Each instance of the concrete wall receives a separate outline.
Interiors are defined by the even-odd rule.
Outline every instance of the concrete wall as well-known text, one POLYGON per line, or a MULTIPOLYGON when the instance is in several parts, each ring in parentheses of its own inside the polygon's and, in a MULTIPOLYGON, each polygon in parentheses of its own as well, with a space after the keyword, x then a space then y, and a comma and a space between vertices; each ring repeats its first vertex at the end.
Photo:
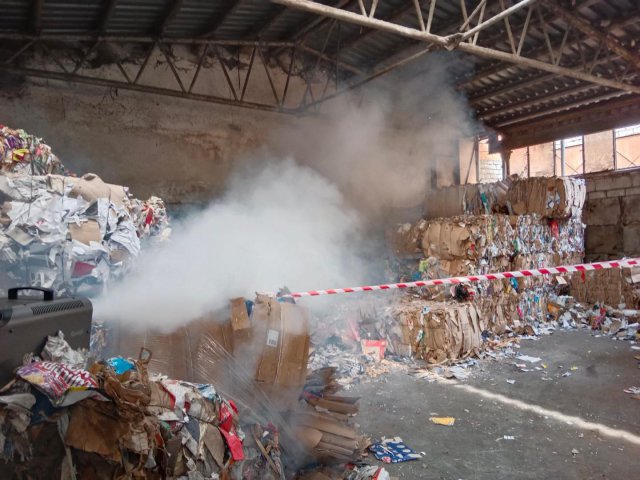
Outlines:
MULTIPOLYGON (((442 101, 435 101, 424 94, 423 75, 414 83, 412 100, 423 98, 438 112, 437 122, 413 102, 383 97, 374 89, 360 93, 350 100, 345 96, 338 97, 317 115, 293 116, 129 91, 43 80, 29 80, 22 85, 7 86, 0 81, 0 123, 25 130, 44 139, 71 170, 79 174, 94 172, 109 182, 129 186, 134 195, 141 198, 159 194, 169 205, 201 203, 217 197, 223 190, 232 171, 246 160, 266 161, 270 156, 290 157, 319 171, 345 190, 355 190, 354 183, 363 187, 365 200, 372 195, 397 209, 421 205, 425 188, 448 185, 459 182, 458 139, 468 113, 457 95, 441 95, 442 101)), ((268 67, 277 90, 287 82, 283 69, 271 64, 254 66, 245 97, 247 101, 271 103, 274 96, 264 69, 268 67)), ((202 67, 194 93, 224 96, 229 87, 218 61, 202 67)), ((157 52, 141 77, 140 84, 164 88, 175 87, 176 80, 165 58, 157 52)), ((187 49, 174 50, 176 67, 187 85, 198 57, 187 49)), ((299 105, 307 88, 306 82, 294 75, 289 84, 286 106, 293 109, 299 105)), ((104 65, 78 72, 90 76, 121 79, 122 75, 116 66, 104 65)), ((231 82, 241 91, 249 60, 229 66, 231 82)), ((325 82, 320 73, 310 81, 312 88, 323 90, 325 82)), ((123 65, 132 78, 139 67, 129 62, 123 65)), ((439 77, 428 81, 432 85, 441 85, 439 77)), ((28 60, 40 68, 38 56, 28 60)))
POLYGON ((640 256, 640 169, 586 175, 587 191, 587 199, 583 218, 586 225, 586 254, 588 260, 607 259, 619 258, 623 256, 640 256))
POLYGON ((242 156, 258 148, 264 141, 270 128, 281 125, 288 120, 281 115, 122 91, 116 93, 93 87, 55 86, 36 85, 31 87, 20 97, 0 96, 0 123, 25 130, 44 139, 71 170, 79 174, 94 172, 110 182, 129 186, 135 196, 145 198, 153 194, 161 196, 169 203, 199 202, 216 196, 221 190, 234 162, 241 161, 242 156))

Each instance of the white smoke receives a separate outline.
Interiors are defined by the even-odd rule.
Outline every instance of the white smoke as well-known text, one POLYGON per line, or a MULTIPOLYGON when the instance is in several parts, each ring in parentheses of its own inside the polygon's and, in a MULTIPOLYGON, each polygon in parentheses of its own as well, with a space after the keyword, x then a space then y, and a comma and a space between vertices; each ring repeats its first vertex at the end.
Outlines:
POLYGON ((295 119, 285 128, 274 128, 268 153, 261 154, 248 168, 242 168, 231 177, 225 194, 203 211, 194 213, 185 223, 174 228, 174 238, 166 247, 142 258, 136 271, 96 302, 96 319, 119 320, 123 326, 170 331, 209 311, 224 307, 232 297, 253 295, 256 291, 273 291, 285 285, 294 290, 334 288, 375 282, 372 271, 381 272, 385 258, 375 246, 384 243, 384 221, 394 209, 419 205, 435 173, 441 181, 454 170, 452 162, 458 162, 456 142, 470 130, 470 123, 465 103, 451 87, 446 61, 434 58, 390 80, 402 87, 389 94, 373 88, 340 98, 320 116, 295 119))
POLYGON ((337 185, 350 202, 374 221, 379 221, 395 209, 415 207, 422 204, 426 190, 434 183, 444 186, 454 182, 454 166, 459 161, 457 147, 459 139, 470 134, 473 127, 469 109, 464 98, 453 88, 455 79, 451 69, 457 57, 452 54, 433 54, 408 68, 384 78, 382 84, 364 87, 350 95, 340 96, 322 111, 320 116, 299 121, 287 129, 276 130, 272 136, 275 149, 283 155, 290 155, 321 173, 337 185))
POLYGON ((252 298, 256 291, 269 292, 285 285, 297 289, 327 288, 361 282, 363 278, 356 255, 361 225, 355 213, 346 206, 338 189, 315 171, 295 164, 292 160, 278 161, 261 158, 262 164, 257 163, 236 173, 230 181, 226 194, 203 211, 193 215, 183 224, 174 228, 175 236, 164 248, 142 257, 135 271, 103 297, 95 302, 95 318, 104 321, 119 320, 126 328, 170 331, 203 314, 224 307, 231 298, 241 296, 252 298))

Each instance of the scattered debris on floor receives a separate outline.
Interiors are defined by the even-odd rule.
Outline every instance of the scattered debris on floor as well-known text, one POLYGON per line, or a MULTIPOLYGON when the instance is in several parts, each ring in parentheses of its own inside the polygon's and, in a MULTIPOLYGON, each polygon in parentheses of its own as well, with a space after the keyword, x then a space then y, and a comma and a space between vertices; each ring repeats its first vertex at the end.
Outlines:
POLYGON ((449 426, 453 426, 455 423, 455 418, 453 417, 430 417, 429 420, 433 423, 437 425, 449 426))
POLYGON ((420 459, 421 455, 417 453, 403 442, 402 438, 398 437, 392 438, 383 438, 378 442, 374 443, 369 446, 369 449, 377 459, 385 463, 397 463, 420 459))

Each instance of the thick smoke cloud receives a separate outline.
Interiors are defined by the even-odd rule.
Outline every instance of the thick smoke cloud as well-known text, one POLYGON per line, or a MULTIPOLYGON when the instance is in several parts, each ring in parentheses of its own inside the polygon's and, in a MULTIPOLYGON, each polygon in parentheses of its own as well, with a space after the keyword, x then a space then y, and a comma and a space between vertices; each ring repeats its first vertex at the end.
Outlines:
POLYGON ((136 271, 96 302, 96 318, 103 320, 120 320, 123 326, 134 328, 148 328, 169 331, 209 311, 224 307, 230 298, 241 296, 252 297, 256 291, 268 292, 284 285, 299 289, 329 287, 363 280, 352 244, 359 243, 360 224, 356 214, 346 206, 338 189, 314 170, 296 165, 292 160, 272 160, 240 170, 231 180, 226 195, 176 228, 174 239, 162 248, 141 258, 136 271))
POLYGON ((437 177, 440 184, 452 183, 455 179, 451 175, 453 165, 458 161, 457 146, 459 139, 470 134, 473 126, 465 99, 456 92, 453 86, 455 79, 451 69, 457 56, 447 53, 432 55, 406 69, 383 78, 382 83, 357 90, 351 95, 340 96, 324 109, 320 118, 300 121, 290 128, 276 131, 273 136, 273 143, 277 151, 290 156, 320 172, 335 183, 360 212, 377 222, 386 217, 396 209, 409 208, 421 204, 425 191, 437 177))
POLYGON ((340 287, 377 281, 373 274, 382 271, 383 255, 377 248, 384 242, 383 228, 394 210, 419 205, 435 174, 441 179, 452 170, 451 162, 457 162, 457 141, 471 130, 465 103, 450 86, 448 63, 438 56, 387 81, 385 89, 372 87, 350 96, 341 97, 319 116, 294 119, 288 127, 274 130, 269 146, 251 162, 233 175, 223 196, 175 228, 173 240, 163 248, 142 258, 135 272, 96 302, 96 319, 119 320, 123 326, 170 331, 209 311, 224 307, 233 296, 253 296, 256 291, 273 291, 284 284, 294 290, 340 287), (399 86, 389 93, 388 84, 399 86))

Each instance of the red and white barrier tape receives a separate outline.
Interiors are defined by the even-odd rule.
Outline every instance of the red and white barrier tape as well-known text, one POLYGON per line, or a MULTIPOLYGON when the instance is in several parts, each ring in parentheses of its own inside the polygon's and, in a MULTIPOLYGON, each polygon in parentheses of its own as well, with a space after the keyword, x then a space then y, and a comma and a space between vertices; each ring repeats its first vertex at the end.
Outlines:
POLYGON ((461 283, 487 281, 505 279, 552 275, 599 270, 603 269, 624 268, 635 266, 640 266, 640 258, 626 259, 568 266, 561 266, 527 270, 505 272, 438 279, 401 283, 324 290, 317 290, 287 294, 281 297, 297 298, 348 293, 388 290, 443 285, 452 285, 461 283))

